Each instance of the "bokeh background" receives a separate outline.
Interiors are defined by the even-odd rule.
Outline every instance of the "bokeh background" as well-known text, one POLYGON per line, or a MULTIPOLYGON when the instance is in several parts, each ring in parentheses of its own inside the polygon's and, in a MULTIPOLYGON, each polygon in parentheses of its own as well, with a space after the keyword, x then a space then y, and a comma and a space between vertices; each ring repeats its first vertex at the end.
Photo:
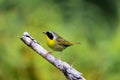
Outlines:
MULTIPOLYGON (((50 50, 46 44, 45 38, 42 32, 45 31, 54 31, 66 39, 72 42, 80 42, 81 44, 70 47, 63 51, 62 56, 62 60, 65 61, 74 67, 74 68, 83 73, 83 76, 88 80, 120 80, 120 0, 0 0, 0 80, 66 80, 63 74, 52 65, 28 47, 19 39, 25 31, 29 32, 42 46, 48 50, 50 50)), ((57 52, 52 53, 58 58, 60 54, 57 52)))

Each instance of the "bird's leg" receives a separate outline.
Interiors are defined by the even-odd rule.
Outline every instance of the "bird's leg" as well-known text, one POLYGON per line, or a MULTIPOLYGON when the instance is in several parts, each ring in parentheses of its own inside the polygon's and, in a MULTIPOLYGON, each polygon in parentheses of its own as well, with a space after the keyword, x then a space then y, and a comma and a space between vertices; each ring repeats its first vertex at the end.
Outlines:
POLYGON ((73 61, 71 64, 71 67, 73 67, 74 63, 73 61))
POLYGON ((60 52, 59 58, 61 61, 62 57, 62 52, 60 52))

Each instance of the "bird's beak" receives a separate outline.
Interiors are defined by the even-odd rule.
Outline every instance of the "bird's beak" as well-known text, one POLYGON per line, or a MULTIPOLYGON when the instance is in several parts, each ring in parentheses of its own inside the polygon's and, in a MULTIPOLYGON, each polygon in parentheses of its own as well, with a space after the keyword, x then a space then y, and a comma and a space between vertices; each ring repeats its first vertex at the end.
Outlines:
POLYGON ((46 34, 46 32, 43 32, 43 34, 46 34))

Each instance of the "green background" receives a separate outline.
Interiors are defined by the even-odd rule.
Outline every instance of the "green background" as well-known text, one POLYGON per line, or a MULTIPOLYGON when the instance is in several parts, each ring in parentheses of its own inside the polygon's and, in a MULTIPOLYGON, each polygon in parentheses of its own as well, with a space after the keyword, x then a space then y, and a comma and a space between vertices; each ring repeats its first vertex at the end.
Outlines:
MULTIPOLYGON (((74 67, 74 68, 83 73, 83 76, 88 80, 120 80, 120 0, 0 0, 0 80, 66 80, 63 74, 52 65, 28 47, 19 39, 25 31, 29 32, 43 47, 50 51, 52 50, 46 45, 46 41, 43 33, 41 32, 48 31, 52 31, 56 32, 63 37, 69 41, 74 42, 79 42, 82 44, 78 45, 72 46, 66 49, 62 53, 62 60, 65 61, 74 67)), ((53 52, 54 57, 59 57, 60 53, 58 52, 53 52)))

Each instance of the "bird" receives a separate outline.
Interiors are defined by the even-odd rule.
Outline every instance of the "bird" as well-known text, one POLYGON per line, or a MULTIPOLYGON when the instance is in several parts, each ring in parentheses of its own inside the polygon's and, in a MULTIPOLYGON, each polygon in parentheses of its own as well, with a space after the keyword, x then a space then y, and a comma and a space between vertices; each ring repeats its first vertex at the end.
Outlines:
POLYGON ((80 44, 80 42, 70 42, 66 40, 60 36, 55 32, 51 31, 45 31, 47 32, 42 32, 44 33, 46 38, 47 44, 53 51, 56 51, 61 52, 68 47, 73 45, 76 44, 80 44))

